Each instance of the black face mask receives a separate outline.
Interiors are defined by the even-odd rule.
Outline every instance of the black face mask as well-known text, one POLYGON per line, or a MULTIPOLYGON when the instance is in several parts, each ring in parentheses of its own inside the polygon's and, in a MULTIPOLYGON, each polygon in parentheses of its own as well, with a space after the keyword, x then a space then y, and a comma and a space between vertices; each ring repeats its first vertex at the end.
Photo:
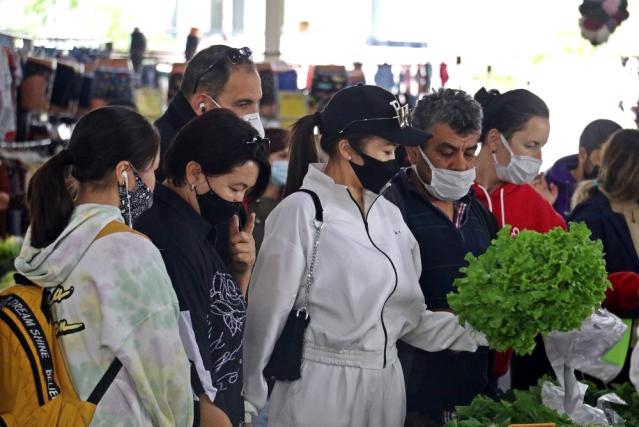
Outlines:
POLYGON ((364 161, 364 165, 358 165, 350 161, 350 163, 354 171, 364 188, 375 193, 379 194, 385 184, 389 182, 397 173, 400 169, 399 163, 395 160, 391 160, 384 162, 380 161, 362 153, 359 153, 364 161))
POLYGON ((231 202, 222 198, 214 192, 207 180, 207 184, 209 187, 209 191, 201 195, 196 195, 202 217, 206 219, 210 223, 214 225, 224 222, 228 222, 232 216, 238 213, 242 207, 242 202, 231 202))

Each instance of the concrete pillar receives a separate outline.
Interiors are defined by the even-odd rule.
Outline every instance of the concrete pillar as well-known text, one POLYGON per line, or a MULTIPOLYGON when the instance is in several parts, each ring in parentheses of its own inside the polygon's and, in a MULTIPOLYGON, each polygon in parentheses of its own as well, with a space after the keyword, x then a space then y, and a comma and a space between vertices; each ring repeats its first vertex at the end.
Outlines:
POLYGON ((267 0, 266 3, 265 50, 264 54, 265 62, 273 63, 279 61, 281 55, 280 46, 280 42, 282 33, 282 29, 284 21, 284 14, 285 0, 267 0))

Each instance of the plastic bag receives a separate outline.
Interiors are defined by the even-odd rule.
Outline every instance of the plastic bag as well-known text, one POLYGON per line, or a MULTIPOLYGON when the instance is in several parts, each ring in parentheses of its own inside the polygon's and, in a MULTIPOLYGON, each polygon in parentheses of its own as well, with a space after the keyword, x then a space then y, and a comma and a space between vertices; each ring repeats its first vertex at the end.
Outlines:
MULTIPOLYGON (((545 405, 567 415, 576 423, 584 425, 589 424, 608 424, 612 422, 606 414, 606 403, 619 399, 616 395, 606 395, 601 398, 597 409, 583 403, 587 386, 577 381, 574 371, 580 370, 607 382, 614 378, 619 372, 620 368, 603 361, 602 357, 621 339, 627 327, 621 319, 604 309, 598 309, 587 319, 583 322, 580 329, 566 332, 554 332, 544 337, 547 356, 560 383, 559 387, 548 382, 543 385, 542 392, 542 400, 545 405)), ((608 411, 612 417, 621 418, 613 411, 608 411)))

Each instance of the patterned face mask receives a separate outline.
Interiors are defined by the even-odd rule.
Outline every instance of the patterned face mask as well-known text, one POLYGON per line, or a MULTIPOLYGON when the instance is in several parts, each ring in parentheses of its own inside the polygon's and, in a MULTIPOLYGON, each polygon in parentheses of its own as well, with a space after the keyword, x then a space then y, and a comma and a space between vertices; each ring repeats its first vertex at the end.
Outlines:
POLYGON ((132 227, 132 222, 153 205, 153 193, 145 183, 135 169, 131 167, 135 176, 136 187, 134 191, 129 191, 127 182, 125 179, 125 185, 119 185, 120 210, 123 216, 127 221, 128 225, 132 227))

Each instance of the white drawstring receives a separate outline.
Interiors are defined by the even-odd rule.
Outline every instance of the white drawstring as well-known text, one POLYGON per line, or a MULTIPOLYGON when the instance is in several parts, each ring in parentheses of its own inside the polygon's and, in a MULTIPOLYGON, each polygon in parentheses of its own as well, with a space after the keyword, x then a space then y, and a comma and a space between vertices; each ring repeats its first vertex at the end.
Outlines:
MULTIPOLYGON (((502 229, 506 224, 505 212, 504 193, 504 189, 502 188, 500 192, 501 213, 502 223, 502 229)), ((476 185, 483 191, 484 195, 485 194, 488 205, 488 208, 491 213, 494 213, 493 208, 491 197, 489 193, 486 188, 485 188, 479 184, 476 185)))
POLYGON ((493 208, 491 198, 489 193, 488 192, 482 185, 478 184, 477 185, 484 193, 486 197, 488 204, 488 208, 491 213, 493 213, 493 208))

